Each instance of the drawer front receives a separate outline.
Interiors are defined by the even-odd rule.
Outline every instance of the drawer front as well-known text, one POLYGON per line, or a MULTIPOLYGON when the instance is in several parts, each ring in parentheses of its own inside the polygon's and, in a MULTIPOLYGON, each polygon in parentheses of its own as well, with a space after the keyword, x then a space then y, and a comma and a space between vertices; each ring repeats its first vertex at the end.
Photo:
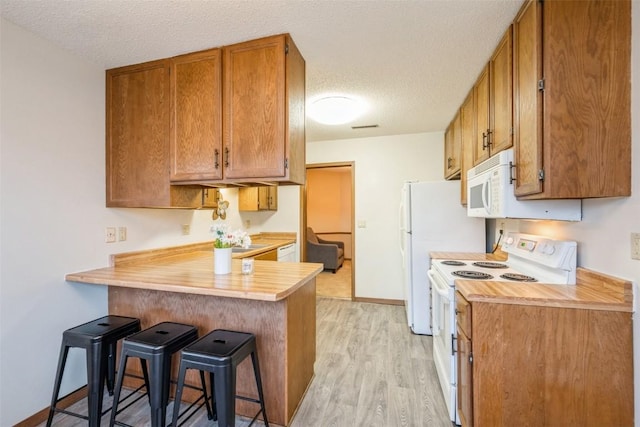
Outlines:
POLYGON ((469 302, 458 292, 456 292, 456 318, 458 326, 465 334, 470 340, 472 337, 471 333, 472 329, 471 318, 471 306, 469 302))

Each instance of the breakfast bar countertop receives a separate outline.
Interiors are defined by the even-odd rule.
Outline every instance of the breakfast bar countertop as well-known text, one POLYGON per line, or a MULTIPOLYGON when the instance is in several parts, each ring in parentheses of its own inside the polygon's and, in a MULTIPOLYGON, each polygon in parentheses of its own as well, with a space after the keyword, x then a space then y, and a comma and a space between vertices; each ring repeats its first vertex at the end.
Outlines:
MULTIPOLYGON (((215 275, 213 271, 213 254, 211 241, 168 248, 156 249, 112 255, 109 267, 68 274, 64 277, 68 281, 131 288, 258 300, 269 301, 278 301, 286 298, 322 271, 322 264, 314 263, 281 262, 254 260, 254 274, 244 275, 241 271, 241 257, 252 256, 253 251, 235 254, 232 263, 232 273, 225 275, 215 275)), ((274 249, 285 244, 292 243, 293 239, 277 239, 259 240, 268 245, 255 252, 274 249)))

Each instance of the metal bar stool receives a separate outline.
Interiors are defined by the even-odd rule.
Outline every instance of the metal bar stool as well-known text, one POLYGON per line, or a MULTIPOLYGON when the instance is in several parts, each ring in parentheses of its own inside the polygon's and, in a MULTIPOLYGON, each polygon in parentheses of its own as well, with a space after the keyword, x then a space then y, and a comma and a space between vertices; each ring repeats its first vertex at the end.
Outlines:
POLYGON ((174 406, 172 425, 175 426, 179 415, 179 408, 185 376, 187 369, 196 369, 210 373, 210 379, 211 393, 214 405, 214 420, 217 414, 218 427, 230 427, 235 425, 235 402, 236 398, 260 404, 260 409, 250 422, 249 427, 253 424, 261 412, 265 426, 269 427, 265 406, 259 366, 255 336, 249 333, 220 330, 214 330, 186 347, 181 352, 181 360, 174 406), (259 399, 255 399, 236 395, 236 366, 251 354, 251 356, 259 399))
MULTIPOLYGON (((151 427, 165 427, 166 409, 168 404, 171 379, 171 364, 172 356, 186 345, 198 339, 198 332, 194 326, 171 322, 163 322, 130 336, 123 340, 120 363, 114 394, 114 401, 111 412, 110 427, 115 424, 127 426, 127 424, 116 421, 116 416, 145 395, 148 396, 151 409, 151 427), (127 362, 129 357, 135 357, 140 359, 146 389, 146 393, 118 411, 118 405, 127 399, 130 395, 120 401, 120 395, 127 362), (147 361, 150 365, 150 376, 147 367, 147 361)), ((198 400, 205 399, 198 409, 205 404, 210 420, 213 416, 208 401, 204 377, 202 373, 201 383, 203 394, 198 400)), ((185 415, 188 407, 180 416, 185 415)))
POLYGON ((52 398, 47 421, 47 427, 51 426, 54 414, 58 412, 88 420, 90 427, 99 427, 102 415, 102 404, 105 380, 109 395, 113 395, 115 372, 116 348, 118 340, 122 339, 140 330, 140 320, 136 318, 108 315, 64 331, 54 385, 52 398), (87 396, 88 416, 57 408, 57 403, 63 399, 58 397, 69 349, 73 347, 82 348, 86 350, 87 382, 87 396))

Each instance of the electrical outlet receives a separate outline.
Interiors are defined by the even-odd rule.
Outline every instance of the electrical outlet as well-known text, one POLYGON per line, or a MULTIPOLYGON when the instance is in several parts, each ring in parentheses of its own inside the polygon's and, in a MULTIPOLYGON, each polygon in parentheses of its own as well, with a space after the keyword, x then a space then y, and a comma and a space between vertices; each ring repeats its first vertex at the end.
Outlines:
POLYGON ((116 242, 116 228, 114 227, 109 227, 105 228, 105 242, 107 243, 111 243, 116 242))
POLYGON ((190 233, 190 224, 183 224, 182 227, 182 234, 185 235, 189 235, 190 233))
POLYGON ((631 258, 633 259, 640 260, 640 233, 631 233, 631 258))
POLYGON ((121 241, 126 241, 127 239, 127 228, 125 227, 119 227, 118 230, 118 240, 121 241))

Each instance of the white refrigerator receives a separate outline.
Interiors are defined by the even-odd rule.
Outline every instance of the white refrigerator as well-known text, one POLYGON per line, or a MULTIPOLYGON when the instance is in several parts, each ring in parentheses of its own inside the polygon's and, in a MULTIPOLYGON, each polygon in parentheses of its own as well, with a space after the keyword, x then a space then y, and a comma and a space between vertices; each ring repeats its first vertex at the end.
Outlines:
POLYGON ((431 335, 431 316, 430 287, 427 272, 430 267, 430 252, 485 252, 485 219, 468 217, 466 209, 460 203, 460 181, 425 181, 423 182, 407 182, 403 184, 400 211, 400 243, 403 265, 404 296, 408 325, 415 334, 431 335))

